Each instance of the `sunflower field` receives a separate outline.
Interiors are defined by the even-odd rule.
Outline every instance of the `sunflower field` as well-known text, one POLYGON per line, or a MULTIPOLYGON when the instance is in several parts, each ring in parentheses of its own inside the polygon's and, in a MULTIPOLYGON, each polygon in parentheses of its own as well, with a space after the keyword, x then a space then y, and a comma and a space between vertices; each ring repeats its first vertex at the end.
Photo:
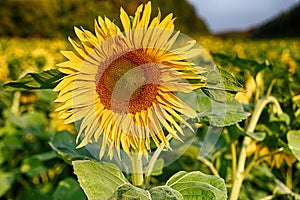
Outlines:
MULTIPOLYGON (((216 72, 221 75, 216 78, 214 74, 204 73, 205 79, 210 80, 211 86, 203 85, 192 78, 188 83, 196 87, 193 98, 188 94, 178 94, 180 100, 172 102, 193 102, 192 109, 198 110, 197 120, 181 119, 182 115, 189 115, 188 107, 181 110, 174 106, 176 112, 172 112, 172 105, 168 105, 165 112, 174 115, 161 115, 166 117, 163 132, 147 145, 144 139, 135 147, 135 138, 121 142, 125 156, 135 149, 139 149, 138 155, 132 154, 132 162, 123 158, 118 161, 118 149, 110 158, 105 150, 101 157, 101 145, 105 144, 112 148, 118 148, 103 139, 94 144, 79 138, 84 145, 78 149, 78 135, 81 125, 77 123, 66 123, 67 117, 61 117, 71 110, 64 99, 63 89, 68 87, 71 82, 62 87, 67 73, 75 72, 75 68, 65 68, 59 72, 57 64, 67 62, 76 62, 62 51, 74 52, 74 46, 66 39, 58 39, 6 37, 0 38, 0 181, 0 199, 62 199, 66 200, 99 199, 241 199, 300 199, 300 42, 299 38, 289 39, 264 39, 256 40, 248 38, 223 38, 205 35, 193 37, 209 55, 217 67, 216 72), (168 148, 168 142, 182 136, 173 132, 182 130, 187 135, 192 134, 185 140, 177 142, 168 148), (146 166, 133 165, 141 157, 150 164, 146 166), (189 124, 196 130, 193 134, 188 130, 189 124), (223 89, 218 84, 219 78, 223 79, 223 89), (145 152, 155 152, 148 158, 145 152), (169 116, 176 118, 174 122, 169 116), (57 102, 60 96, 62 100, 57 102)), ((81 37, 76 42, 83 38, 87 40, 93 36, 81 37)), ((181 72, 188 72, 191 68, 184 68, 181 72)), ((203 58, 204 65, 210 62, 203 58)), ((106 121, 98 126, 110 124, 106 121)), ((184 89, 174 89, 175 93, 184 89)), ((135 23, 130 21, 128 27, 135 23)), ((185 77, 192 76, 186 73, 185 77)), ((135 53, 128 56, 134 57, 135 53)))

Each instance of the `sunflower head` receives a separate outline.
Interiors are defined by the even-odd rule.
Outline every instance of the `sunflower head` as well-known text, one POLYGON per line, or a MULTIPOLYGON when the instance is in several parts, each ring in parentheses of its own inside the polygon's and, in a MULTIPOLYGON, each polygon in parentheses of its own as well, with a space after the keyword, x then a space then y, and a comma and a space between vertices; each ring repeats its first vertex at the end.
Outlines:
POLYGON ((169 148, 169 139, 174 138, 181 140, 179 135, 184 135, 183 126, 193 129, 185 119, 198 117, 195 110, 176 96, 176 92, 190 93, 204 85, 204 79, 201 74, 205 69, 194 65, 189 60, 199 55, 202 50, 195 46, 196 42, 192 40, 183 43, 179 38, 181 33, 174 31, 174 19, 172 13, 161 19, 160 11, 154 19, 150 20, 151 5, 149 1, 146 5, 140 5, 131 19, 121 7, 120 17, 123 28, 122 32, 118 26, 107 18, 99 17, 95 24, 95 34, 83 29, 74 28, 80 43, 68 38, 76 51, 62 51, 62 54, 69 60, 58 65, 63 73, 67 74, 54 90, 59 92, 56 102, 61 102, 62 106, 57 109, 60 117, 67 123, 80 121, 77 139, 79 143, 78 147, 83 147, 89 143, 101 141, 100 158, 107 152, 111 159, 116 149, 119 155, 121 148, 128 154, 135 152, 146 156, 151 149, 151 141, 159 148, 169 148))

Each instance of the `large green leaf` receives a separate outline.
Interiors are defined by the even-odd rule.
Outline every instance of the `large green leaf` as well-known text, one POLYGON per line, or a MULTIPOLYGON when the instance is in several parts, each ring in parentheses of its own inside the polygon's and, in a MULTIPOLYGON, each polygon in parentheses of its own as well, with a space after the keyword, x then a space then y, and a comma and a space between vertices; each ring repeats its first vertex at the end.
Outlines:
POLYGON ((233 75, 224 70, 217 67, 215 67, 214 70, 209 71, 207 75, 206 76, 206 87, 202 88, 202 91, 212 99, 216 101, 223 102, 231 102, 234 98, 237 92, 241 92, 243 91, 243 87, 233 75))
POLYGON ((118 167, 111 163, 104 162, 100 162, 84 160, 74 161, 72 163, 74 171, 78 178, 79 183, 86 194, 89 200, 107 199, 113 195, 114 193, 121 185, 129 183, 125 177, 122 172, 118 167))
POLYGON ((189 172, 180 171, 174 175, 167 181, 166 185, 180 192, 184 198, 186 200, 225 200, 227 197, 227 193, 224 180, 222 178, 210 175, 206 175, 199 171, 189 172))
POLYGON ((169 186, 159 186, 157 187, 153 187, 155 188, 150 189, 151 198, 157 200, 182 200, 184 199, 180 192, 177 192, 179 191, 173 189, 169 186))
POLYGON ((109 199, 110 200, 134 200, 138 199, 145 200, 173 200, 182 200, 184 199, 180 192, 177 191, 168 186, 159 186, 152 188, 148 191, 137 187, 130 184, 124 184, 119 187, 109 199))
POLYGON ((73 178, 69 178, 66 178, 60 181, 57 186, 53 195, 53 200, 82 200, 87 199, 83 191, 77 181, 73 178))
POLYGON ((17 81, 12 82, 8 83, 3 86, 6 90, 11 91, 22 90, 22 91, 26 90, 41 89, 52 89, 57 85, 59 81, 65 74, 56 69, 53 69, 49 70, 36 73, 29 73, 24 76, 17 81))
POLYGON ((119 187, 109 199, 110 200, 134 200, 138 199, 145 200, 151 200, 150 193, 146 190, 136 187, 130 184, 124 184, 119 187))
POLYGON ((298 160, 300 161, 300 131, 298 130, 291 130, 293 131, 289 131, 287 134, 288 145, 294 155, 297 159, 298 160))

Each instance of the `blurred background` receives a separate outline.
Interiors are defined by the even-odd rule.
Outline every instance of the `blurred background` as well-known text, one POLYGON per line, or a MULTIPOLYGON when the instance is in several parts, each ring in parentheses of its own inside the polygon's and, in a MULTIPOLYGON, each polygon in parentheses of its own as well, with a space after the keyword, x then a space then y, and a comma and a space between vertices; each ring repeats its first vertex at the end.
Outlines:
MULTIPOLYGON (((164 0, 153 0, 153 17, 157 12, 159 6, 164 16, 172 11, 177 18, 176 23, 178 29, 182 32, 190 35, 199 34, 225 34, 229 32, 241 32, 246 33, 252 36, 262 37, 299 36, 300 32, 298 23, 299 17, 299 0, 251 0, 240 1, 236 0, 174 0, 170 1, 164 0)), ((33 37, 51 38, 58 37, 66 37, 73 34, 73 26, 81 26, 87 29, 93 30, 93 19, 100 15, 109 17, 119 24, 118 16, 120 6, 125 8, 132 16, 137 6, 146 0, 129 1, 121 0, 97 0, 84 2, 79 0, 52 0, 48 1, 44 0, 7 0, 0 2, 0 36, 33 37)))
MULTIPOLYGON (((152 0, 152 16, 156 15, 159 6, 163 16, 174 12, 176 29, 196 40, 215 57, 215 62, 236 75, 249 93, 237 99, 249 109, 253 108, 253 98, 255 91, 269 91, 278 98, 284 109, 291 116, 290 125, 280 124, 274 125, 275 122, 269 122, 269 116, 266 110, 261 123, 261 132, 268 132, 270 139, 268 144, 254 143, 251 150, 262 154, 277 151, 280 146, 278 140, 286 142, 286 132, 291 129, 300 130, 300 74, 300 7, 299 0, 152 0), (260 85, 256 86, 253 82, 261 67, 266 65, 271 66, 264 75, 260 74, 260 85), (223 62, 226 57, 228 62, 223 62)), ((64 125, 57 117, 54 100, 56 94, 50 90, 34 91, 8 91, 0 86, 0 199, 49 199, 80 200, 86 198, 78 183, 70 163, 72 159, 82 158, 82 154, 74 149, 75 128, 71 125, 64 125), (58 155, 53 149, 58 150, 58 155)), ((0 85, 18 79, 27 73, 56 68, 56 64, 65 61, 60 50, 73 50, 67 39, 68 35, 76 39, 73 26, 82 27, 93 32, 94 20, 99 16, 106 16, 113 20, 116 24, 120 25, 119 14, 121 6, 132 16, 138 5, 147 0, 91 0, 87 1, 77 0, 0 0, 0 85)), ((263 165, 259 165, 245 182, 245 186, 241 193, 241 199, 257 199, 275 194, 277 180, 287 184, 286 188, 300 193, 300 165, 291 154, 277 154, 269 159, 262 159, 263 165)), ((230 140, 225 130, 208 160, 214 165, 220 176, 230 183, 231 179, 231 163, 230 140)), ((159 185, 177 170, 200 170, 205 173, 211 173, 207 165, 191 156, 191 152, 180 158, 160 174, 151 179, 151 183, 159 185)))

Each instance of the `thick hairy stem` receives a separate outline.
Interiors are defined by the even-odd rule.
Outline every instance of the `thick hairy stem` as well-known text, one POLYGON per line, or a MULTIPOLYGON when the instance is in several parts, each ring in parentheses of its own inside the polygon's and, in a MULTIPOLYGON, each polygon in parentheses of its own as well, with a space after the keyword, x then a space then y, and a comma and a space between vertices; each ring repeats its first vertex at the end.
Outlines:
MULTIPOLYGON (((246 174, 243 172, 245 172, 245 168, 247 153, 247 149, 251 142, 251 138, 249 137, 245 137, 243 141, 243 142, 239 158, 238 163, 237 169, 232 188, 231 193, 230 200, 237 200, 239 195, 243 180, 244 180, 246 174)), ((268 96, 268 97, 259 100, 256 105, 246 132, 250 133, 254 132, 256 126, 264 107, 269 103, 273 103, 275 106, 277 113, 279 114, 283 113, 279 103, 276 98, 272 96, 268 96)))
POLYGON ((136 186, 142 186, 144 182, 143 171, 142 158, 138 153, 134 153, 134 151, 131 155, 132 174, 132 184, 136 186))

